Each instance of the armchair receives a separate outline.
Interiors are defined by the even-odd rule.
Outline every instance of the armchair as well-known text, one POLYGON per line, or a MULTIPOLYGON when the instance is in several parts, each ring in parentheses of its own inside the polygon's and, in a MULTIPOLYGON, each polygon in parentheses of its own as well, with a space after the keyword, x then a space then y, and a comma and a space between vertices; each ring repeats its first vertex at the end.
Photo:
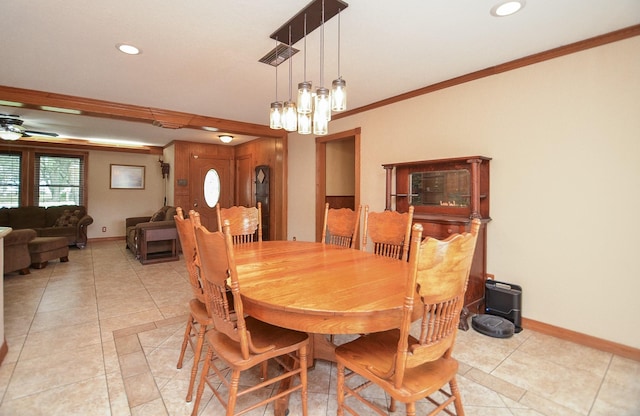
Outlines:
POLYGON ((147 254, 152 254, 166 252, 171 252, 173 249, 173 242, 168 240, 158 241, 145 241, 143 230, 158 229, 171 229, 175 230, 176 227, 174 217, 176 214, 176 208, 171 206, 164 206, 151 216, 130 217, 125 219, 126 239, 126 246, 134 255, 139 260, 144 246, 147 254))
POLYGON ((3 272, 6 274, 15 271, 19 271, 19 274, 24 275, 30 273, 29 267, 31 263, 31 258, 28 246, 28 243, 36 237, 36 231, 32 229, 14 229, 4 237, 4 268, 3 272))

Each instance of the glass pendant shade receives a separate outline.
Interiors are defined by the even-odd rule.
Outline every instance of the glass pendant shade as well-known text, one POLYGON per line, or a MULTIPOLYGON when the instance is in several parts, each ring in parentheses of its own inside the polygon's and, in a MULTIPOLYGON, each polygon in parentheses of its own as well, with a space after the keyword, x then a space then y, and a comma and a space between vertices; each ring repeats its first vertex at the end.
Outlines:
POLYGON ((283 129, 282 122, 282 103, 278 101, 271 103, 270 116, 270 129, 283 129))
POLYGON ((309 81, 305 81, 298 84, 298 105, 297 109, 298 113, 303 114, 308 114, 312 113, 313 106, 312 89, 312 85, 309 81))
POLYGON ((319 118, 321 117, 316 118, 314 115, 313 122, 313 133, 316 135, 327 135, 328 133, 328 121, 330 121, 325 118, 319 118))
POLYGON ((22 133, 20 131, 16 131, 9 128, 3 128, 5 129, 0 129, 0 139, 4 140, 13 141, 20 139, 22 137, 22 133))
POLYGON ((347 96, 346 81, 343 80, 342 77, 340 77, 332 82, 332 89, 331 93, 332 105, 331 107, 333 111, 342 111, 346 110, 347 106, 347 96))
POLYGON ((314 122, 316 118, 327 120, 327 122, 331 120, 331 99, 328 88, 320 87, 316 89, 316 93, 314 107, 314 122))
POLYGON ((301 134, 305 135, 307 134, 311 134, 312 130, 312 114, 298 114, 298 133, 301 134))
POLYGON ((297 116, 298 116, 295 102, 290 101, 286 101, 284 104, 282 119, 282 124, 283 128, 287 131, 292 132, 297 130, 297 116))

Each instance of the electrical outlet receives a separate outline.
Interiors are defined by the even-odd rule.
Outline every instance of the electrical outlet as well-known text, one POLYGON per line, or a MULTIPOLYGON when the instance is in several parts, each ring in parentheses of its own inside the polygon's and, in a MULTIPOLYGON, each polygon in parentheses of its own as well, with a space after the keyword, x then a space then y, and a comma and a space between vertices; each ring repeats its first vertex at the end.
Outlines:
POLYGON ((106 232, 107 231, 107 227, 105 226, 102 227, 102 232, 106 232))

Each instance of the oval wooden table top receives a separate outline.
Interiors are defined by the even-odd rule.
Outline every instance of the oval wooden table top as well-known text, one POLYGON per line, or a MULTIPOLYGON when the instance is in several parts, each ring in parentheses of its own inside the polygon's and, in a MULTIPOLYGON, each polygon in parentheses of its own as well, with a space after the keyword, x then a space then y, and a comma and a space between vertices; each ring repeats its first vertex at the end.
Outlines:
POLYGON ((397 327, 400 321, 406 278, 409 267, 408 263, 359 250, 312 242, 292 241, 266 241, 233 246, 242 298, 245 312, 259 319, 278 326, 318 334, 356 334, 382 331, 397 327))

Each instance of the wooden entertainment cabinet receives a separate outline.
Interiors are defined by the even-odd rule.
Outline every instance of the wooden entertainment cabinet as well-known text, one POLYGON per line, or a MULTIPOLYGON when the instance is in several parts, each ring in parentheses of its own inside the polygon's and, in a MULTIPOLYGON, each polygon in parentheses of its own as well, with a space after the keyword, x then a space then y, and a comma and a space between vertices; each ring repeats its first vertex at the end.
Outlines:
POLYGON ((386 174, 386 210, 393 210, 392 202, 395 197, 395 211, 406 213, 410 204, 414 206, 413 222, 423 224, 423 235, 443 239, 454 233, 469 231, 471 220, 478 217, 481 221, 481 226, 470 274, 460 325, 461 329, 468 330, 468 318, 470 314, 483 313, 485 282, 487 277, 486 262, 487 223, 491 220, 489 213, 489 170, 491 158, 482 156, 465 157, 411 162, 383 164, 386 174), (394 172, 395 174, 395 193, 392 188, 394 172))

